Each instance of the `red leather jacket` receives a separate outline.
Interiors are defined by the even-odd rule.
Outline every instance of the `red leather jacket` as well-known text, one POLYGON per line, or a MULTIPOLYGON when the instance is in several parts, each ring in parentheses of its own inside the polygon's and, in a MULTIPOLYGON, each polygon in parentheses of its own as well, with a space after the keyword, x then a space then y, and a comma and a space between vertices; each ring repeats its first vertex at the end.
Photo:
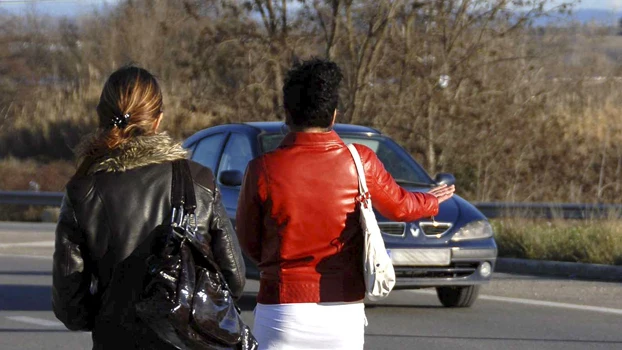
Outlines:
MULTIPOLYGON (((260 271, 260 287, 258 302, 264 304, 295 303, 344 302, 362 300, 365 294, 362 268, 363 242, 355 200, 358 194, 358 180, 355 165, 346 146, 336 133, 331 131, 324 133, 289 133, 276 150, 251 161, 247 169, 238 204, 237 219, 237 232, 243 251, 257 263, 260 271)), ((409 221, 438 214, 438 201, 433 195, 409 192, 398 186, 371 149, 361 145, 356 145, 364 166, 366 179, 374 207, 386 218, 397 221, 409 221)))

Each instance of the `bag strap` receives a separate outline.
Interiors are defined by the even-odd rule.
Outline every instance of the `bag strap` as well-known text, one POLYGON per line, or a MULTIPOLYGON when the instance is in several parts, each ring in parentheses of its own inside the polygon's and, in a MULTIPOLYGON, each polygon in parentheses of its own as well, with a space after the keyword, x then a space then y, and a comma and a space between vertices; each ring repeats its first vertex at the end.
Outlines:
POLYGON ((186 213, 192 215, 197 207, 196 197, 194 188, 194 184, 191 173, 188 161, 184 159, 180 161, 181 165, 181 173, 184 191, 184 209, 186 213))
POLYGON ((369 193, 368 188, 366 184, 364 169, 362 163, 361 158, 354 144, 349 144, 347 147, 353 157, 354 161, 357 171, 359 183, 359 194, 365 199, 369 199, 369 193))
POLYGON ((183 194, 183 185, 181 173, 181 161, 177 160, 172 163, 172 171, 171 194, 171 202, 172 208, 178 208, 182 207, 184 203, 183 194))
MULTIPOLYGON (((184 207, 185 213, 190 215, 194 214, 197 205, 193 182, 188 161, 186 159, 179 161, 178 165, 184 191, 184 207)), ((219 276, 222 286, 226 289, 230 291, 229 287, 219 265, 214 260, 213 255, 206 256, 204 255, 205 260, 211 267, 214 273, 215 273, 219 276)))
MULTIPOLYGON (((189 165, 187 160, 184 159, 173 162, 173 167, 172 202, 178 204, 177 208, 183 206, 185 216, 186 215, 192 215, 197 207, 196 196, 194 189, 194 185, 189 165)), ((216 273, 221 277, 222 282, 226 285, 226 281, 217 263, 213 260, 212 256, 203 256, 212 269, 216 273)))
POLYGON ((188 163, 185 159, 173 161, 172 166, 171 200, 172 207, 177 209, 183 207, 184 211, 184 214, 194 214, 196 207, 197 207, 193 181, 188 163))
MULTIPOLYGON (((175 216, 178 210, 183 206, 185 211, 186 206, 184 198, 184 192, 186 180, 183 175, 183 164, 188 162, 184 159, 172 161, 172 164, 171 201, 171 205, 174 210, 172 220, 176 220, 175 216)), ((114 273, 110 272, 113 270, 106 270, 99 276, 101 281, 107 286, 114 277, 114 273)), ((193 190, 191 201, 194 201, 194 208, 196 208, 196 200, 194 196, 194 187, 189 187, 193 190)), ((88 170, 90 164, 92 164, 92 160, 88 160, 90 163, 86 165, 83 164, 80 168, 88 170)), ((143 237, 135 246, 139 247, 143 244, 146 237, 143 237)), ((101 260, 107 259, 107 254, 101 260)), ((85 172, 79 172, 82 176, 85 172)), ((192 184, 191 176, 190 178, 191 184, 192 184)))
MULTIPOLYGON (((194 185, 188 161, 185 159, 173 161, 173 175, 171 197, 171 202, 174 208, 179 208, 183 206, 184 213, 182 214, 193 216, 197 207, 196 194, 195 195, 194 185)), ((214 260, 213 255, 206 255, 201 253, 207 263, 211 268, 212 272, 216 273, 219 277, 222 288, 231 292, 225 277, 222 272, 219 265, 214 260)), ((185 236, 190 244, 194 244, 191 236, 185 236)), ((239 314, 241 310, 234 301, 234 305, 239 314)), ((196 215, 194 218, 196 222, 196 215)), ((189 233, 186 231, 186 235, 189 233)))

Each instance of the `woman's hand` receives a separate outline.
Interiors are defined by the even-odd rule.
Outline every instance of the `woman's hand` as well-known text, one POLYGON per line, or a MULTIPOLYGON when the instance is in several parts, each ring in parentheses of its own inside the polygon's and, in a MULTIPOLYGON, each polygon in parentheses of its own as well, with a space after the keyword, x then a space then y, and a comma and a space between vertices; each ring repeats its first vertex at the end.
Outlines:
POLYGON ((439 186, 434 188, 429 191, 428 193, 434 195, 438 200, 439 204, 443 202, 452 197, 455 191, 455 186, 453 185, 449 186, 445 185, 441 185, 439 186))

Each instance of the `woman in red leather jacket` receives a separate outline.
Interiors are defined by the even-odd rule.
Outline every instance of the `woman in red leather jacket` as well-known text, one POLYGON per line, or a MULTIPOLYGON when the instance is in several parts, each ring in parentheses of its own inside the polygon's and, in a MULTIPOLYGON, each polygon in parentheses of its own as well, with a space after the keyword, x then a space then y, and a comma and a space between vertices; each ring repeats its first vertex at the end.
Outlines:
MULTIPOLYGON (((286 123, 291 131, 277 149, 253 160, 247 169, 238 204, 237 221, 238 236, 243 250, 257 265, 260 271, 260 288, 255 315, 254 333, 262 349, 363 349, 365 317, 363 300, 365 295, 363 272, 363 237, 355 200, 358 194, 358 180, 355 165, 346 146, 332 128, 335 121, 339 87, 342 77, 339 67, 333 62, 314 59, 295 66, 288 74, 283 87, 286 123)), ((361 145, 355 145, 363 161, 366 179, 375 209, 388 219, 398 221, 409 221, 438 214, 439 203, 453 196, 454 187, 438 187, 427 193, 413 193, 400 188, 371 149, 361 145)))

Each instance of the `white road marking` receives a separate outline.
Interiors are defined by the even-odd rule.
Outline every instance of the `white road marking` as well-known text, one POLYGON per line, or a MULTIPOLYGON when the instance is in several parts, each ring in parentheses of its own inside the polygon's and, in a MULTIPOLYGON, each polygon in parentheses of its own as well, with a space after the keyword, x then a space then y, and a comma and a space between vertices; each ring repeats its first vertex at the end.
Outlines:
POLYGON ((41 326, 50 327, 63 327, 64 325, 60 322, 56 321, 52 321, 44 319, 25 316, 6 316, 7 319, 19 322, 41 326))
POLYGON ((506 302, 539 306, 541 306, 570 309, 586 311, 590 311, 620 315, 622 315, 622 309, 618 309, 575 304, 555 302, 537 300, 517 298, 502 297, 486 295, 482 295, 478 297, 485 300, 488 300, 506 302))
POLYGON ((54 241, 36 241, 34 242, 10 243, 4 243, 0 244, 0 248, 6 248, 27 247, 54 247, 54 241))
MULTIPOLYGON (((576 304, 546 301, 529 299, 505 297, 486 295, 481 295, 477 298, 484 300, 515 303, 537 306, 542 306, 577 310, 598 312, 611 314, 622 315, 622 309, 609 308, 576 304)), ((432 291, 418 290, 410 290, 409 292, 424 294, 429 294, 436 295, 436 292, 432 291)))

